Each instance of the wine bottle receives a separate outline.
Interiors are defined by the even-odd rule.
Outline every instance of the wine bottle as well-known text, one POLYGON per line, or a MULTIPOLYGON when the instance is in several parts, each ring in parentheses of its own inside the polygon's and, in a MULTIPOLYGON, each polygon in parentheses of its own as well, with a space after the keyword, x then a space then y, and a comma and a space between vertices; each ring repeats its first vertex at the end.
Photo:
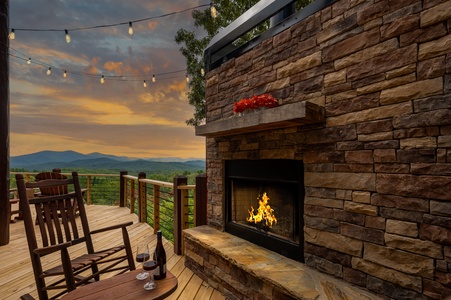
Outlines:
POLYGON ((160 280, 166 278, 166 254, 163 246, 162 239, 162 232, 159 230, 157 233, 157 243, 153 259, 158 262, 158 266, 154 271, 154 279, 156 280, 160 280))

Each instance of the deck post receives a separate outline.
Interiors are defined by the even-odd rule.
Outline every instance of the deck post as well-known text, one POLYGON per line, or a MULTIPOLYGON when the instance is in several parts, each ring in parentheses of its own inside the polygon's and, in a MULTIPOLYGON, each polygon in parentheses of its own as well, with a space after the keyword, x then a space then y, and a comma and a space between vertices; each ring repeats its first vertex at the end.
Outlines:
POLYGON ((146 187, 146 183, 141 181, 140 179, 145 179, 146 177, 146 173, 142 172, 141 171, 138 175, 138 190, 139 198, 138 202, 139 202, 138 208, 138 212, 139 222, 146 222, 147 220, 147 204, 146 187))
POLYGON ((173 182, 174 204, 174 254, 181 255, 183 251, 182 248, 182 240, 183 216, 182 201, 183 203, 182 195, 182 191, 178 189, 178 186, 187 185, 187 176, 178 175, 174 177, 173 182))
POLYGON ((10 178, 9 137, 9 39, 8 35, 9 25, 9 19, 8 15, 9 9, 9 0, 0 1, 0 69, 3 73, 0 77, 0 154, 1 152, 0 161, 0 245, 7 245, 10 240, 10 229, 11 209, 9 199, 10 178))
POLYGON ((196 185, 195 208, 195 226, 207 225, 207 179, 206 174, 201 174, 196 177, 196 185))
POLYGON ((123 177, 129 173, 126 171, 121 171, 120 174, 120 180, 119 184, 120 188, 120 193, 119 206, 121 207, 125 207, 126 205, 126 179, 123 177))

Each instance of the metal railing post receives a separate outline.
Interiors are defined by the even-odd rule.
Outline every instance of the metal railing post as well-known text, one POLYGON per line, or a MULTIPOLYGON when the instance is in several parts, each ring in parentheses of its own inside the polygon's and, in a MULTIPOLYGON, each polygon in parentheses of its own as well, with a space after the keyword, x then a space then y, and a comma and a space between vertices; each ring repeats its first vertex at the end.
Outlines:
POLYGON ((146 187, 146 183, 141 181, 140 179, 144 179, 146 178, 146 174, 144 172, 140 172, 138 175, 138 180, 139 180, 138 184, 138 188, 139 200, 138 199, 139 205, 138 212, 139 222, 146 222, 147 220, 147 204, 146 187))
POLYGON ((178 175, 174 177, 173 183, 174 203, 174 254, 181 255, 183 251, 182 248, 182 236, 183 221, 182 198, 182 191, 177 188, 182 185, 187 185, 187 177, 178 175))
POLYGON ((160 228, 160 186, 158 185, 153 185, 154 189, 154 225, 154 233, 155 235, 160 228))

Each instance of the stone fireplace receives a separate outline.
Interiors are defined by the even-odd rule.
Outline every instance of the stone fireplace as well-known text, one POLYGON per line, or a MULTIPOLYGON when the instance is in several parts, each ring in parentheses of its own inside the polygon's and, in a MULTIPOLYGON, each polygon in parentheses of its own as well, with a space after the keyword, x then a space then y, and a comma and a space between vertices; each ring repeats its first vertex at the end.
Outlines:
MULTIPOLYGON (((389 299, 441 299, 451 294, 451 14, 449 0, 354 1, 338 0, 308 16, 297 13, 292 16, 283 30, 238 54, 227 58, 206 73, 206 94, 207 116, 206 124, 196 128, 196 134, 207 137, 208 227, 187 230, 185 238, 187 266, 232 299, 316 299, 337 290, 346 283, 389 299), (241 162, 288 161, 301 166, 303 186, 300 193, 303 203, 294 214, 294 233, 283 233, 290 244, 301 240, 302 259, 289 260, 244 239, 234 232, 229 232, 230 225, 249 227, 227 202, 235 194, 255 202, 261 192, 269 191, 270 204, 279 197, 278 192, 267 186, 273 179, 246 180, 242 182, 227 179, 229 163, 241 162), (245 116, 235 116, 232 109, 237 100, 268 92, 279 100, 280 106, 245 116), (310 288, 299 292, 300 282, 291 282, 294 277, 310 288), (269 273, 266 268, 275 263, 281 263, 269 273), (340 281, 332 289, 330 282, 340 281)), ((358 299, 347 287, 342 296, 358 299)), ((267 234, 263 228, 250 228, 267 234)), ((291 190, 290 186, 279 190, 291 190)))

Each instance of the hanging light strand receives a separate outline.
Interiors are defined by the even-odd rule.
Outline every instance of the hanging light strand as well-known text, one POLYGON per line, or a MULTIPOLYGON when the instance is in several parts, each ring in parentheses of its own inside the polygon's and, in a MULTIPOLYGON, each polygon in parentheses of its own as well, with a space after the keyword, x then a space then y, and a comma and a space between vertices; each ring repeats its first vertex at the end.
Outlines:
POLYGON ((9 37, 11 40, 15 40, 15 31, 42 32, 49 32, 62 31, 66 33, 66 39, 67 41, 68 31, 76 31, 96 29, 102 28, 113 27, 124 25, 129 25, 129 34, 133 34, 133 30, 132 23, 136 23, 166 17, 205 7, 211 6, 213 4, 203 4, 194 7, 188 8, 181 10, 159 15, 134 20, 125 22, 121 22, 110 24, 83 27, 64 29, 54 29, 24 28, 12 28, 9 37))

